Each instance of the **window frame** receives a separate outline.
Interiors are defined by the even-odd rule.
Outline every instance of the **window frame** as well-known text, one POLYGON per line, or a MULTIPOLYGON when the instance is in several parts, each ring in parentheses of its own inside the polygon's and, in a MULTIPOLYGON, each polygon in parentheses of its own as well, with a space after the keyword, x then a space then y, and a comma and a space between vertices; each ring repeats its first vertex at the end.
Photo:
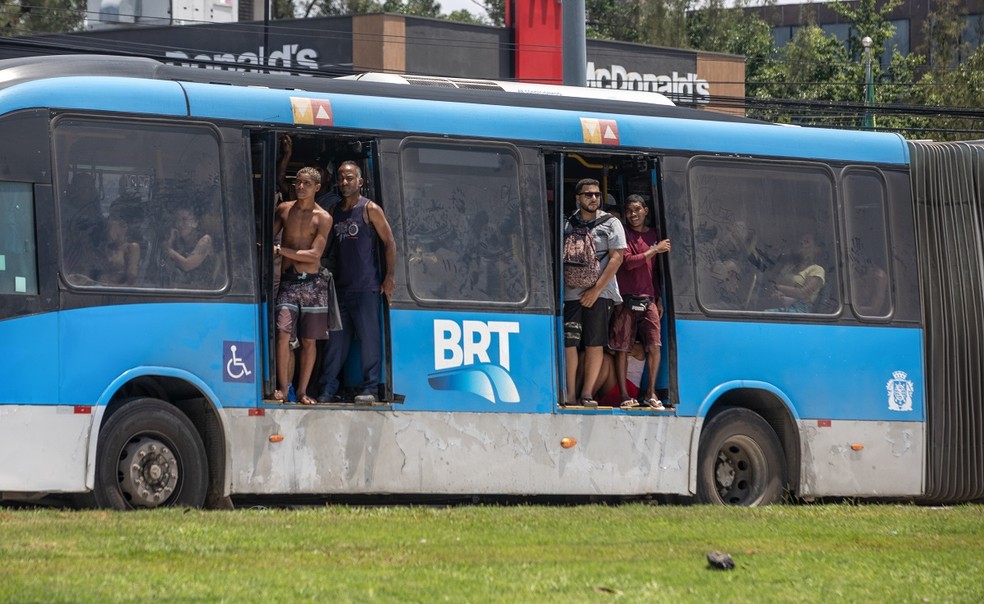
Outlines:
POLYGON ((848 166, 842 173, 840 179, 843 211, 844 215, 845 252, 847 256, 845 267, 845 276, 848 287, 846 297, 850 304, 853 313, 860 321, 879 323, 889 322, 893 319, 896 307, 892 253, 892 231, 888 203, 888 186, 884 173, 873 166, 848 166), (875 177, 881 188, 880 205, 881 223, 884 235, 884 254, 887 285, 888 307, 885 315, 870 315, 860 312, 855 296, 856 290, 856 283, 850 251, 850 244, 853 235, 852 226, 852 197, 848 191, 848 184, 852 174, 864 174, 875 177))
MULTIPOLYGON (((840 244, 841 231, 839 209, 840 204, 838 182, 835 172, 827 163, 799 160, 777 160, 754 157, 728 157, 704 155, 694 155, 686 164, 686 178, 690 224, 689 228, 694 301, 703 314, 714 317, 741 317, 775 322, 779 319, 785 321, 833 321, 842 315, 845 291, 843 286, 840 244), (701 273, 704 269, 701 258, 702 244, 698 244, 699 220, 703 217, 698 190, 694 185, 698 179, 694 170, 714 164, 744 171, 754 169, 766 171, 773 169, 808 171, 823 176, 828 186, 830 204, 827 209, 830 242, 827 246, 826 258, 836 270, 836 274, 825 276, 824 289, 830 282, 837 291, 825 293, 822 289, 820 295, 828 297, 837 304, 828 312, 796 312, 749 308, 727 309, 708 306, 706 296, 702 296, 701 273)), ((815 236, 821 232, 813 231, 815 236)), ((822 265, 826 271, 828 266, 822 265)))
MULTIPOLYGON (((102 294, 119 293, 155 296, 168 295, 174 296, 219 297, 228 292, 231 286, 228 209, 225 197, 225 145, 221 132, 213 123, 196 121, 180 122, 162 119, 119 118, 115 119, 100 115, 69 113, 61 113, 51 120, 51 139, 55 217, 58 246, 57 260, 59 268, 59 283, 67 290, 83 293, 94 292, 102 294), (68 185, 66 176, 62 172, 72 164, 59 150, 59 130, 79 126, 84 128, 107 127, 119 131, 129 128, 135 128, 144 134, 152 129, 165 130, 172 135, 207 135, 213 144, 216 175, 218 184, 217 197, 212 201, 215 210, 219 213, 216 230, 220 230, 222 245, 212 250, 217 256, 221 271, 220 280, 212 287, 184 287, 166 286, 162 277, 153 285, 120 285, 105 283, 80 284, 71 280, 66 275, 65 236, 66 199, 61 190, 68 185)), ((164 201, 152 199, 146 202, 148 207, 153 207, 162 215, 167 215, 169 208, 164 201)), ((175 169, 174 176, 169 176, 166 180, 176 180, 182 178, 175 169)), ((134 164, 133 175, 141 172, 139 164, 134 164)), ((156 243, 160 245, 166 237, 159 234, 156 243)), ((147 261, 160 263, 159 259, 150 256, 147 261)), ((216 233, 209 233, 215 247, 216 233)), ((97 165, 101 161, 96 157, 90 162, 97 165)), ((182 207, 179 201, 175 207, 182 207)))
MULTIPOLYGON (((22 186, 29 206, 30 216, 26 231, 29 232, 31 249, 25 253, 24 257, 30 256, 32 260, 31 265, 34 274, 26 276, 25 291, 16 291, 16 280, 18 276, 14 276, 14 289, 10 291, 0 290, 0 295, 20 298, 35 297, 40 295, 42 286, 41 281, 38 235, 38 206, 33 185, 29 183, 0 180, 0 185, 22 186), (33 289, 26 287, 31 284, 30 278, 33 278, 33 289)), ((13 255, 0 250, 0 256, 3 260, 3 271, 5 274, 8 270, 8 259, 13 255)), ((0 211, 0 219, 8 217, 5 212, 0 211)), ((0 210, 4 209, 6 204, 0 204, 0 210)), ((6 220, 0 220, 0 223, 8 224, 6 220)), ((20 194, 16 190, 14 194, 20 194)))
POLYGON ((398 149, 399 175, 400 219, 399 227, 402 231, 401 241, 403 249, 397 253, 403 257, 397 260, 403 263, 406 277, 407 294, 414 303, 422 308, 452 308, 485 309, 502 312, 513 311, 527 307, 533 298, 531 283, 530 256, 530 247, 527 240, 528 232, 525 222, 527 203, 522 194, 522 184, 525 166, 524 157, 519 148, 509 142, 467 139, 453 140, 421 136, 411 136, 401 140, 398 149), (429 297, 433 292, 416 291, 414 272, 411 263, 415 257, 411 252, 411 239, 407 216, 412 216, 407 186, 408 182, 408 148, 433 147, 445 152, 456 148, 505 154, 511 157, 515 167, 513 184, 516 192, 516 212, 512 219, 516 225, 516 234, 520 242, 521 258, 514 257, 513 267, 521 267, 522 296, 516 300, 483 300, 429 297))

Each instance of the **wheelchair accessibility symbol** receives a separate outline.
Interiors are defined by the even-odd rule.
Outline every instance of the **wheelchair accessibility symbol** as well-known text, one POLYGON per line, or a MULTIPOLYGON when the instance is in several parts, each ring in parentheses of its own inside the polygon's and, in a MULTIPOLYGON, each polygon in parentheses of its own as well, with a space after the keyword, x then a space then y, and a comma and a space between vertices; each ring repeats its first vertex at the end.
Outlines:
POLYGON ((223 341, 223 381, 230 382, 253 383, 254 379, 255 350, 253 342, 223 341))

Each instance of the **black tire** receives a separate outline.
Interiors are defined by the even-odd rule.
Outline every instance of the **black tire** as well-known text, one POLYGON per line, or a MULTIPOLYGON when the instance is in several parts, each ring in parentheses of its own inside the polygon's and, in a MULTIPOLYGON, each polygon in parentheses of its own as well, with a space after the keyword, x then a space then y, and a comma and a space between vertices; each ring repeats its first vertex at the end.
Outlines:
POLYGON ((787 481, 785 459, 778 437, 770 425, 759 415, 746 409, 736 408, 724 411, 709 421, 702 431, 698 453, 697 484, 697 499, 702 503, 745 506, 763 506, 781 501, 787 481))
POLYGON ((128 402, 111 416, 100 432, 96 458, 95 483, 92 499, 97 507, 124 510, 171 506, 200 508, 205 503, 208 487, 208 465, 205 449, 199 434, 189 419, 173 406, 158 399, 142 398, 128 402))

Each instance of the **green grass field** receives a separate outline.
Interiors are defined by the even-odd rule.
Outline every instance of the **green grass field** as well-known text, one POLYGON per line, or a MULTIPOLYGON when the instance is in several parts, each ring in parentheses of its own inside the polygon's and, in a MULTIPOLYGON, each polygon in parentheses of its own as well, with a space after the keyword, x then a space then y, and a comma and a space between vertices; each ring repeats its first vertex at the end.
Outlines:
POLYGON ((984 594, 984 506, 922 507, 907 505, 810 505, 744 509, 697 506, 663 506, 634 503, 621 505, 546 506, 374 507, 330 506, 295 510, 265 509, 210 512, 174 509, 130 513, 0 509, 0 602, 526 602, 983 602, 984 594), (705 555, 714 549, 730 553, 738 566, 732 571, 710 570, 705 555))

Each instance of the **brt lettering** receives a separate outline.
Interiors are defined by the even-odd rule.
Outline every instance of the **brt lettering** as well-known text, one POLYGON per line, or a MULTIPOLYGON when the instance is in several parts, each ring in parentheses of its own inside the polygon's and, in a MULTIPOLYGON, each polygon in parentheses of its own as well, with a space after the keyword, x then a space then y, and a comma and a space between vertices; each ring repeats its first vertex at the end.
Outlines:
POLYGON ((435 370, 492 362, 488 351, 495 337, 499 354, 498 363, 501 367, 508 371, 510 367, 510 357, 509 334, 518 334, 520 330, 517 322, 492 321, 486 322, 470 320, 465 320, 460 323, 449 320, 434 320, 435 359, 434 364, 435 370))

